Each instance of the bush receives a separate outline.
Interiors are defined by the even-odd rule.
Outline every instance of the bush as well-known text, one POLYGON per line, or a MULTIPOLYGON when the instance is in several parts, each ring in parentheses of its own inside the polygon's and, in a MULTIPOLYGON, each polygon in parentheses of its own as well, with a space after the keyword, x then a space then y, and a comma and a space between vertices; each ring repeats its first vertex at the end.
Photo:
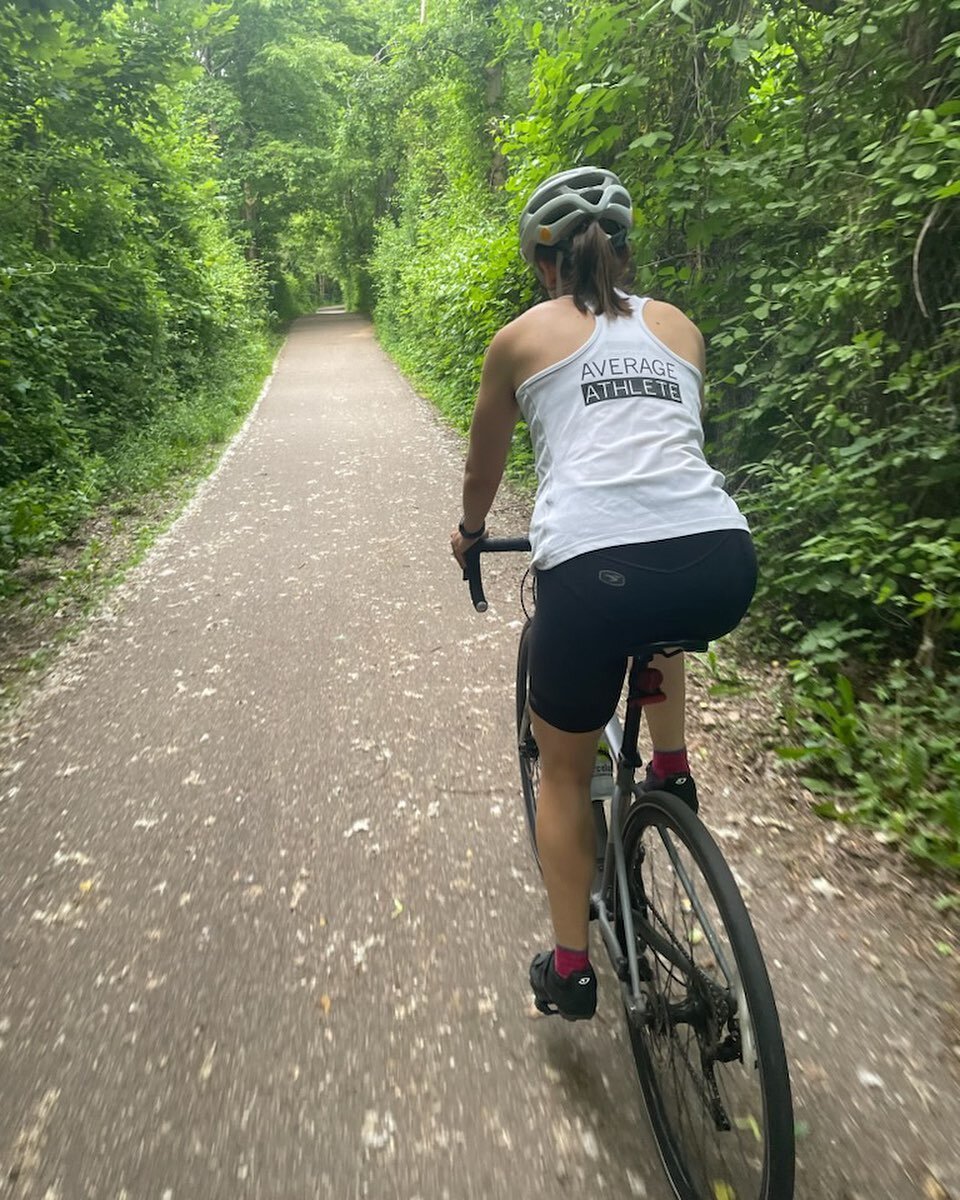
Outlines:
POLYGON ((222 428, 221 405, 237 395, 236 365, 251 363, 250 350, 264 344, 262 281, 234 238, 212 177, 216 165, 211 142, 196 120, 187 117, 179 82, 190 72, 186 30, 177 14, 140 9, 135 22, 123 6, 83 8, 65 0, 57 11, 0 12, 0 64, 6 84, 0 99, 0 364, 0 591, 13 586, 12 571, 23 556, 42 553, 69 534, 105 498, 138 472, 123 456, 143 440, 154 442, 150 471, 158 480, 162 461, 173 469, 181 441, 192 442, 222 428), (157 453, 161 431, 172 437, 166 454, 157 453))

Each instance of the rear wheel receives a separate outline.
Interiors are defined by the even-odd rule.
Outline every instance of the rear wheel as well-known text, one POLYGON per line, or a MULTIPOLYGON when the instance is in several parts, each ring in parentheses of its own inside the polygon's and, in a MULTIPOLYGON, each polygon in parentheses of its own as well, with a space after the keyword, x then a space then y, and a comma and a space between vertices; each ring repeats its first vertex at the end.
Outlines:
POLYGON ((794 1187, 794 1129, 790 1085, 779 1020, 769 979, 750 919, 731 873, 709 833, 682 801, 665 793, 650 792, 631 810, 623 832, 629 895, 646 992, 646 1006, 626 1019, 645 1104, 667 1175, 679 1200, 791 1200, 794 1187))
POLYGON ((534 856, 539 867, 539 858, 536 841, 536 814, 540 783, 540 770, 539 751, 532 731, 528 704, 529 688, 529 663, 531 623, 528 619, 520 635, 517 665, 516 696, 516 718, 520 774, 526 822, 534 856))

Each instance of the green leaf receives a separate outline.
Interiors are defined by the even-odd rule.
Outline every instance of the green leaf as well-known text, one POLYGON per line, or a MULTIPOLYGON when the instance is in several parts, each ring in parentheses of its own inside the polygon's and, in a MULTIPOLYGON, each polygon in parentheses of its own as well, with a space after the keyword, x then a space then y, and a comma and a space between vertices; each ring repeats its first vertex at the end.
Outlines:
POLYGON ((652 148, 658 145, 661 140, 670 136, 660 131, 652 131, 638 137, 631 142, 630 148, 635 149, 640 147, 647 148, 652 148))
POLYGON ((822 780, 809 777, 804 777, 802 780, 803 786, 812 793, 829 796, 835 794, 837 790, 835 786, 833 786, 822 780))
POLYGON ((777 747, 775 751, 778 757, 787 760, 799 760, 810 757, 816 753, 815 749, 806 746, 796 747, 791 746, 789 747, 777 747))

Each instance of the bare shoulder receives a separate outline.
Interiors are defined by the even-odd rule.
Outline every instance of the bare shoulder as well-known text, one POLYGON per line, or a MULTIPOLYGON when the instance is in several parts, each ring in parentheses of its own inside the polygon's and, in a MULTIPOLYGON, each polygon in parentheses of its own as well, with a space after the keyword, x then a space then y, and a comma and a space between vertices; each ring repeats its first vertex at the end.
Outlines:
POLYGON ((547 300, 528 309, 500 329, 489 344, 485 361, 488 369, 505 371, 510 374, 515 387, 519 387, 523 380, 562 357, 582 341, 585 335, 567 328, 571 311, 582 320, 582 316, 570 305, 554 300, 547 300), (564 339, 572 334, 576 340, 568 349, 564 349, 564 339))
POLYGON ((649 300, 643 310, 643 318, 653 333, 678 355, 693 364, 702 372, 705 366, 705 343, 699 328, 678 307, 663 301, 649 300))
POLYGON ((499 329, 488 344, 484 360, 484 369, 487 374, 500 373, 513 377, 516 373, 518 362, 524 358, 528 346, 538 338, 538 330, 544 330, 547 314, 539 310, 545 309, 550 301, 525 311, 499 329))
POLYGON ((497 337, 504 336, 508 339, 522 338, 533 332, 554 324, 562 313, 566 312, 569 306, 562 301, 553 299, 540 302, 527 309, 500 330, 497 337))
POLYGON ((531 329, 536 327, 543 319, 542 315, 536 315, 538 310, 545 306, 537 305, 521 314, 500 328, 491 340, 488 349, 488 355, 501 356, 505 354, 509 354, 512 348, 526 337, 531 329))
POLYGON ((659 326, 668 331, 699 332, 698 328, 681 309, 665 301, 649 299, 644 309, 644 318, 649 324, 659 326))

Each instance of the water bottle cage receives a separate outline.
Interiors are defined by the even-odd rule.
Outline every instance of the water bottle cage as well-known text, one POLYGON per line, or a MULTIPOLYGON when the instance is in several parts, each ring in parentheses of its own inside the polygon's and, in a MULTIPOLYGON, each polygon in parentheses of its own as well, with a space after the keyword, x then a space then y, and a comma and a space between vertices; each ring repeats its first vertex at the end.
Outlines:
POLYGON ((631 688, 627 706, 634 707, 643 707, 664 702, 667 698, 661 687, 663 680, 662 672, 654 668, 648 667, 633 673, 631 677, 631 688))

